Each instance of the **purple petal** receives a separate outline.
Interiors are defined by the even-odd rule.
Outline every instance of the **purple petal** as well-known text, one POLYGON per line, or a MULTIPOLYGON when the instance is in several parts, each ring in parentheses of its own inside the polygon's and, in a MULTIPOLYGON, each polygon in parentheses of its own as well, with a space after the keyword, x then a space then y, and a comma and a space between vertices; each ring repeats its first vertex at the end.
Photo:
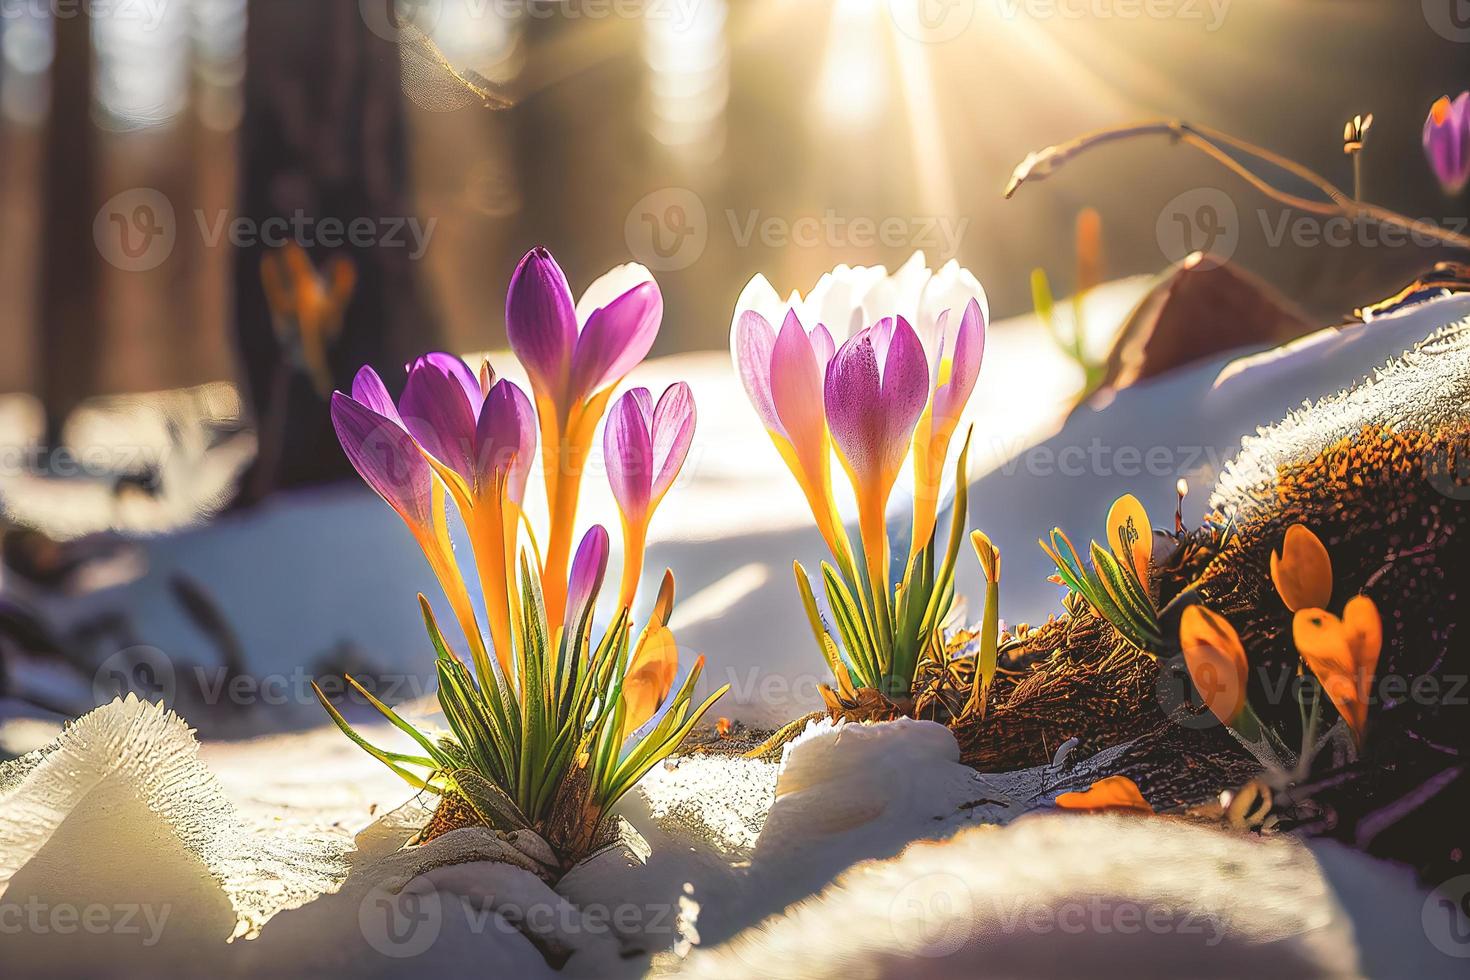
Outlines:
POLYGON ((546 249, 537 247, 524 256, 513 275, 507 296, 506 315, 507 336, 511 347, 530 375, 536 387, 559 392, 569 377, 572 356, 577 340, 577 323, 573 301, 563 272, 546 249))
POLYGON ((892 317, 884 317, 871 327, 871 335, 876 358, 880 365, 886 362, 887 354, 896 329, 896 320, 892 317))
POLYGON ((574 398, 584 398, 618 382, 646 357, 658 333, 663 315, 663 301, 656 283, 650 281, 640 284, 591 314, 576 344, 571 371, 571 391, 574 398))
POLYGON ((594 602, 603 582, 607 566, 610 548, 608 531, 600 525, 593 525, 585 534, 578 547, 570 568, 565 614, 562 620, 569 630, 579 626, 586 609, 594 602))
POLYGON ((354 377, 351 390, 352 399, 379 415, 401 424, 400 414, 380 377, 371 366, 363 366, 354 377))
POLYGON ((882 467, 878 453, 883 431, 881 403, 882 381, 871 329, 865 329, 858 332, 839 348, 828 365, 824 385, 824 405, 832 437, 858 479, 865 484, 876 479, 882 467))
POLYGON ((638 387, 629 390, 625 397, 631 398, 636 404, 643 418, 645 426, 651 428, 654 416, 654 405, 650 390, 645 387, 638 387))
POLYGON ((803 458, 810 459, 820 450, 826 429, 826 421, 823 405, 823 384, 822 365, 813 343, 794 314, 790 314, 783 325, 772 352, 770 387, 774 404, 787 437, 803 458))
POLYGON ((431 486, 432 476, 429 466, 409 433, 395 421, 376 412, 340 392, 334 392, 331 402, 332 421, 344 451, 354 468, 371 487, 411 525, 427 526, 432 520, 431 486))
POLYGON ((898 317, 887 350, 882 382, 883 439, 881 453, 885 466, 897 469, 907 452, 916 426, 929 400, 930 380, 926 357, 922 343, 916 332, 903 317, 898 317))
POLYGON ((949 380, 936 391, 934 413, 936 417, 957 419, 974 391, 983 358, 986 335, 984 315, 977 301, 972 299, 966 307, 956 339, 949 380))
POLYGON ((824 372, 827 364, 835 353, 835 344, 832 336, 824 324, 818 324, 812 331, 810 335, 810 343, 816 358, 819 369, 824 372))
POLYGON ((611 409, 604 433, 604 455, 609 482, 614 496, 626 519, 635 523, 646 519, 652 496, 653 446, 645 409, 640 403, 639 391, 647 398, 647 389, 635 389, 620 397, 611 409))
POLYGON ((405 426, 426 452, 456 471, 468 481, 473 481, 473 457, 476 422, 475 415, 459 381, 439 365, 422 358, 412 365, 399 408, 405 426))
POLYGON ((929 399, 929 376, 921 341, 906 320, 886 318, 873 327, 859 332, 839 349, 828 366, 824 390, 824 401, 833 438, 856 476, 867 487, 877 486, 893 477, 907 453, 913 431, 929 399))
POLYGON ((660 499, 672 485, 684 463, 692 443, 696 424, 696 409, 692 391, 686 383, 678 382, 666 390, 653 413, 651 428, 652 456, 656 470, 651 493, 654 500, 660 499))
POLYGON ((504 474, 506 482, 506 496, 517 503, 522 501, 527 478, 535 456, 537 441, 537 422, 531 402, 522 390, 508 379, 501 379, 494 384, 485 400, 476 427, 474 441, 476 488, 487 489, 494 485, 494 476, 504 474))
POLYGON ((424 364, 430 365, 457 381, 463 390, 473 412, 477 412, 484 398, 477 376, 461 358, 455 355, 441 352, 433 352, 416 359, 408 368, 410 374, 417 367, 424 364))
POLYGON ((1453 195, 1459 193, 1470 179, 1470 91, 1457 97, 1451 104, 1443 121, 1436 123, 1433 110, 1426 119, 1423 134, 1423 144, 1431 166, 1446 192, 1453 195))
POLYGON ((732 338, 732 351, 736 367, 751 402, 767 429, 784 434, 770 390, 771 358, 776 336, 769 322, 759 313, 747 310, 737 319, 732 338))

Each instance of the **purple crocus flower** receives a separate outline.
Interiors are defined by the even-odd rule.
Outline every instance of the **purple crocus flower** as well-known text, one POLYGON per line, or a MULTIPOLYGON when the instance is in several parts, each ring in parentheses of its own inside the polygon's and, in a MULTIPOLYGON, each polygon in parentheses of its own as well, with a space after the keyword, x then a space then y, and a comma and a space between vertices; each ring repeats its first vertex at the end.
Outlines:
POLYGON ((450 543, 445 515, 444 487, 400 417, 399 411, 373 368, 364 366, 354 378, 351 396, 336 391, 331 398, 331 418, 346 456, 364 481, 398 513, 420 546, 445 593, 467 639, 476 665, 488 665, 488 657, 473 608, 450 543))
POLYGON ((914 430, 930 398, 929 372, 922 342, 905 318, 886 318, 858 332, 838 349, 827 367, 823 398, 832 435, 855 491, 864 550, 873 588, 887 590, 887 541, 885 515, 888 499, 908 451, 914 430))
POLYGON ((473 501, 502 494, 518 505, 523 499, 525 483, 536 452, 536 417, 529 399, 518 386, 506 379, 496 380, 487 365, 484 374, 485 387, 461 359, 449 354, 430 354, 418 359, 408 366, 408 381, 398 407, 404 425, 454 490, 473 501))
POLYGON ((584 463, 597 425, 617 384, 649 353, 661 323, 664 302, 647 269, 634 265, 619 267, 594 283, 575 306, 565 275, 547 249, 537 247, 524 256, 513 275, 507 297, 506 321, 509 344, 528 372, 539 415, 545 464, 543 468, 551 527, 541 579, 553 630, 563 609, 567 567, 584 463))
POLYGON ((808 334, 794 309, 788 311, 778 335, 764 315, 751 309, 739 313, 732 331, 731 346, 735 365, 751 401, 773 441, 804 492, 823 537, 834 555, 846 555, 847 547, 831 493, 830 470, 831 442, 823 402, 823 378, 835 350, 832 336, 824 325, 818 324, 808 334))
MULTIPOLYGON (((520 505, 536 448, 536 416, 526 395, 510 380, 495 380, 487 366, 482 383, 460 358, 437 352, 417 359, 408 366, 408 382, 396 407, 375 372, 365 367, 355 379, 352 399, 336 392, 331 405, 340 440, 358 472, 402 514, 422 543, 426 535, 434 545, 430 560, 445 566, 440 582, 454 568, 442 511, 442 488, 447 487, 462 515, 473 545, 497 659, 507 675, 511 667, 510 605, 514 585, 507 571, 516 553, 520 505), (364 437, 362 411, 382 420, 364 437), (424 493, 432 495, 428 514, 420 504, 424 493), (439 480, 423 472, 417 464, 424 463, 439 480)), ((472 640, 480 670, 489 670, 477 629, 472 640)), ((462 586, 445 588, 454 603, 462 586)))
POLYGON ((1458 195, 1470 181, 1470 92, 1463 92, 1452 101, 1447 97, 1442 97, 1433 104, 1426 120, 1423 132, 1423 145, 1430 164, 1444 191, 1451 196, 1458 195))
POLYGON ((610 546, 608 531, 601 525, 593 525, 584 535, 573 557, 568 586, 564 622, 568 630, 574 630, 580 627, 584 616, 594 603, 603 583, 609 556, 610 546))
POLYGON ((604 434, 604 450, 609 482, 621 512, 625 542, 620 604, 629 608, 636 594, 649 522, 660 501, 676 479, 691 446, 696 422, 696 410, 690 387, 682 381, 669 387, 655 406, 648 388, 632 388, 613 405, 604 434))

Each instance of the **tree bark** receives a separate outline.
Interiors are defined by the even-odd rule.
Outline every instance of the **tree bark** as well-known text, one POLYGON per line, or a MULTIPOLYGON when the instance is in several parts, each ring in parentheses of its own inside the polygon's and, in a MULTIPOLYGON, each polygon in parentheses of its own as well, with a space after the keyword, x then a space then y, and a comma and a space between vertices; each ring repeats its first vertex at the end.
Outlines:
POLYGON ((45 447, 54 449, 61 444, 62 429, 68 416, 93 390, 103 331, 99 298, 100 266, 92 229, 96 213, 96 133, 91 119, 92 65, 91 19, 84 5, 78 7, 73 16, 55 18, 55 54, 50 75, 50 116, 46 131, 41 250, 39 393, 45 409, 45 447))
POLYGON ((329 481, 351 473, 332 430, 328 406, 304 375, 290 369, 274 333, 260 277, 261 258, 281 241, 262 234, 273 227, 299 242, 320 268, 333 255, 347 255, 357 264, 358 286, 329 359, 336 388, 346 390, 357 368, 371 363, 392 388, 400 382, 403 362, 414 354, 432 348, 439 333, 417 280, 410 247, 383 241, 394 220, 412 218, 398 45, 372 32, 356 0, 252 0, 248 9, 246 103, 241 145, 240 214, 256 237, 236 250, 236 332, 247 400, 260 431, 261 449, 253 474, 247 478, 240 501, 249 504, 274 489, 329 481), (362 217, 374 221, 374 245, 323 243, 323 221, 333 219, 345 226, 362 217))

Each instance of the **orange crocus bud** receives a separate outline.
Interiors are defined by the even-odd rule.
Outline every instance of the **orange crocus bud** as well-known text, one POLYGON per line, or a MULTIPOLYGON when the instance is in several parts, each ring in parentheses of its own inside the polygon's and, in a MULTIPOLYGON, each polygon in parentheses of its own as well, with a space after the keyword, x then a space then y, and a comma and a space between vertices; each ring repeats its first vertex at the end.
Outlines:
POLYGON ((1147 590, 1153 542, 1151 526, 1145 508, 1133 495, 1129 494, 1117 499, 1110 510, 1107 521, 1108 542, 1115 558, 1133 572, 1140 584, 1147 590))
POLYGON ((1332 566, 1326 548, 1315 534, 1304 525, 1296 524, 1287 529, 1280 554, 1273 551, 1270 560, 1270 572, 1273 583, 1287 608, 1292 611, 1313 608, 1325 608, 1330 602, 1333 583, 1332 566))
POLYGON ((1346 604, 1342 620, 1321 609, 1304 609, 1297 612, 1293 624, 1293 638, 1299 653, 1347 724, 1357 745, 1361 748, 1365 733, 1371 688, 1382 645, 1382 625, 1379 613, 1371 598, 1359 595, 1346 604))
POLYGON ((659 626, 644 631, 626 674, 623 686, 623 699, 625 710, 623 737, 627 737, 655 715, 671 690, 677 671, 677 646, 673 633, 665 627, 659 626))
POLYGON ((1248 668, 1245 652, 1235 629, 1221 616, 1198 604, 1184 609, 1180 625, 1180 641, 1187 668, 1194 684, 1210 711, 1227 726, 1231 725, 1245 708, 1248 668))
POLYGON ((1153 814, 1154 810, 1141 793, 1135 782, 1124 775, 1107 777, 1095 783, 1086 791, 1064 793, 1056 798, 1056 806, 1060 809, 1079 811, 1116 811, 1153 814))

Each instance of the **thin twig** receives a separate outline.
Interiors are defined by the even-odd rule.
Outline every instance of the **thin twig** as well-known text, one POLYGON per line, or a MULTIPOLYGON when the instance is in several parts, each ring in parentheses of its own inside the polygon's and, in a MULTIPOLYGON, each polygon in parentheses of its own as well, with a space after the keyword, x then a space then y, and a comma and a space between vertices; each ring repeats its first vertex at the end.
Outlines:
POLYGON ((1443 228, 1430 222, 1410 218, 1386 208, 1356 201, 1320 175, 1278 154, 1214 130, 1176 120, 1158 120, 1096 131, 1029 154, 1014 171, 1003 194, 1008 200, 1024 182, 1044 180, 1074 157, 1097 146, 1142 136, 1164 135, 1199 149, 1241 177, 1266 196, 1284 205, 1326 217, 1346 217, 1353 220, 1366 219, 1428 237, 1447 246, 1470 250, 1470 237, 1443 228), (1252 172, 1222 149, 1221 144, 1236 148, 1279 168, 1320 191, 1328 202, 1311 200, 1276 188, 1252 172))

